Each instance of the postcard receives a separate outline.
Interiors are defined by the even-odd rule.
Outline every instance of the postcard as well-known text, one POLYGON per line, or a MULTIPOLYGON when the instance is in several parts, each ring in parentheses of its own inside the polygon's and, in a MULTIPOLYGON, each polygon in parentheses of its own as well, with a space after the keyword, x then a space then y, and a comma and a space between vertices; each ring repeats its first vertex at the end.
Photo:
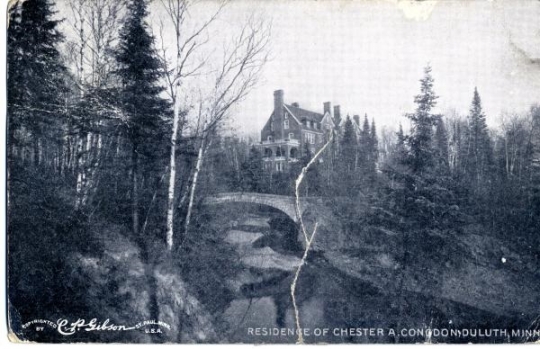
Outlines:
POLYGON ((529 343, 540 341, 540 1, 278 0, 10 0, 8 7, 7 50, 7 294, 9 337, 12 342, 49 343, 306 343, 529 343))

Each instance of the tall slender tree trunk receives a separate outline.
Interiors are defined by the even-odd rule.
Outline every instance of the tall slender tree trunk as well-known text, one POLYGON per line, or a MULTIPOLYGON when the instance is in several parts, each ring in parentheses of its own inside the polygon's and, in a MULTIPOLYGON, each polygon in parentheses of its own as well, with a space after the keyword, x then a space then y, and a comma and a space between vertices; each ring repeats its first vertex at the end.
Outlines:
POLYGON ((77 180, 76 185, 76 209, 78 209, 82 206, 85 176, 84 170, 85 164, 83 150, 84 152, 84 141, 83 139, 84 135, 79 135, 77 142, 76 161, 77 180))
POLYGON ((198 176, 203 164, 205 150, 206 144, 206 135, 203 135, 200 146, 198 151, 198 155, 194 174, 193 175, 193 179, 190 190, 189 200, 186 217, 184 224, 185 224, 184 229, 184 238, 186 237, 189 231, 189 227, 193 208, 195 194, 198 178, 198 176))
POLYGON ((90 199, 97 189, 97 179, 98 171, 101 161, 103 145, 102 136, 101 134, 97 134, 92 137, 91 147, 90 145, 87 152, 87 166, 84 185, 82 195, 82 204, 85 205, 89 202, 89 198, 90 199))
POLYGON ((167 207, 167 219, 166 223, 167 229, 167 235, 166 237, 168 250, 172 250, 174 233, 174 207, 176 175, 176 150, 180 124, 180 110, 179 87, 177 83, 176 88, 176 96, 174 106, 173 128, 171 138, 170 163, 168 196, 167 207))

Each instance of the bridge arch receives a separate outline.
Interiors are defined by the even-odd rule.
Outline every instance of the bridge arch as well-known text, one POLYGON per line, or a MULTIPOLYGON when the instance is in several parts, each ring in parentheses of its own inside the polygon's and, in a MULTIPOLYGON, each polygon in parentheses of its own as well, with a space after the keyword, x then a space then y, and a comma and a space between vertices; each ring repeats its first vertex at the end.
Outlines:
MULTIPOLYGON (((300 213, 307 231, 310 232, 314 231, 315 224, 318 224, 317 231, 320 231, 312 246, 312 250, 323 250, 327 248, 335 248, 344 244, 340 239, 341 224, 333 215, 327 212, 327 208, 324 207, 322 198, 313 197, 302 198, 300 206, 300 213)), ((203 201, 203 205, 216 205, 228 203, 248 203, 269 206, 282 212, 290 218, 294 223, 298 225, 299 221, 296 214, 296 198, 292 196, 277 195, 248 192, 231 192, 229 193, 222 193, 206 197, 203 201)), ((305 246, 306 241, 301 230, 298 228, 298 240, 305 246)))
MULTIPOLYGON (((217 205, 227 203, 247 203, 268 206, 276 209, 286 214, 290 219, 296 223, 298 223, 295 206, 296 202, 294 197, 290 196, 244 192, 235 192, 231 193, 222 193, 212 196, 206 197, 203 202, 204 205, 217 205)), ((305 212, 307 208, 306 205, 301 205, 301 215, 305 212)))

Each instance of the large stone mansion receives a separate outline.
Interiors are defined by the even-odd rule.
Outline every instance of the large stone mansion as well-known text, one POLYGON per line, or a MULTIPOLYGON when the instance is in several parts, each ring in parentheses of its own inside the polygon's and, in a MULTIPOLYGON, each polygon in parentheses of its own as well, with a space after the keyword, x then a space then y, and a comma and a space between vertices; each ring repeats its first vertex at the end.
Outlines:
MULTIPOLYGON (((314 153, 322 147, 328 138, 330 131, 335 128, 340 128, 345 120, 341 118, 339 105, 334 106, 333 111, 330 102, 323 103, 322 113, 302 109, 298 103, 285 104, 283 90, 275 90, 274 95, 274 109, 268 120, 261 131, 261 140, 258 146, 262 154, 266 170, 279 172, 286 171, 291 163, 298 161, 308 148, 310 152, 314 153)), ((351 121, 359 133, 359 118, 356 114, 351 121)))

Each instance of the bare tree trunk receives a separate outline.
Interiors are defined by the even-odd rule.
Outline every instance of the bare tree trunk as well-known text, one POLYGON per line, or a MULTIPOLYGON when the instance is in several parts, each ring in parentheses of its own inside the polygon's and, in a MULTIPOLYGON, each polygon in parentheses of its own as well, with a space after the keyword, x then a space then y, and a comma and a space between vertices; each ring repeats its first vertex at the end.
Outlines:
POLYGON ((92 146, 88 148, 88 158, 87 163, 88 163, 86 171, 84 185, 82 195, 82 205, 86 205, 89 201, 91 197, 95 192, 97 188, 97 180, 96 180, 102 156, 103 143, 101 134, 98 134, 93 137, 92 146), (95 153, 93 156, 90 150, 95 149, 95 153))
POLYGON ((84 176, 83 169, 83 156, 82 152, 83 148, 83 140, 81 136, 79 136, 77 142, 77 149, 76 153, 77 161, 76 167, 77 171, 76 194, 76 204, 75 206, 77 210, 81 207, 84 176))
POLYGON ((197 185, 198 176, 203 164, 206 142, 206 138, 207 137, 203 136, 201 142, 198 152, 198 155, 195 170, 193 177, 193 180, 191 184, 189 199, 188 207, 184 224, 184 238, 186 237, 189 231, 189 228, 193 207, 196 187, 197 185))
POLYGON ((169 181, 167 211, 167 220, 166 224, 167 228, 166 240, 168 249, 172 251, 174 232, 174 202, 175 194, 176 172, 176 150, 179 131, 180 117, 180 100, 178 92, 179 88, 178 83, 176 86, 176 96, 174 106, 173 128, 171 137, 171 141, 169 181))
MULTIPOLYGON (((169 170, 169 183, 167 203, 166 237, 168 249, 171 250, 173 246, 174 232, 174 213, 176 174, 176 150, 179 136, 182 132, 182 126, 183 122, 180 107, 180 85, 183 78, 195 74, 203 65, 204 61, 193 66, 189 64, 194 58, 194 53, 206 42, 203 40, 198 40, 205 30, 217 17, 220 12, 223 5, 205 22, 193 32, 187 35, 182 26, 188 13, 190 2, 182 0, 161 0, 162 4, 170 19, 175 31, 176 39, 176 48, 174 74, 166 76, 174 106, 173 128, 171 138, 171 146, 169 170)), ((164 41, 163 34, 161 33, 163 60, 165 71, 169 71, 167 64, 167 58, 166 49, 163 45, 164 41)), ((161 31, 163 28, 163 23, 161 23, 161 31)))

